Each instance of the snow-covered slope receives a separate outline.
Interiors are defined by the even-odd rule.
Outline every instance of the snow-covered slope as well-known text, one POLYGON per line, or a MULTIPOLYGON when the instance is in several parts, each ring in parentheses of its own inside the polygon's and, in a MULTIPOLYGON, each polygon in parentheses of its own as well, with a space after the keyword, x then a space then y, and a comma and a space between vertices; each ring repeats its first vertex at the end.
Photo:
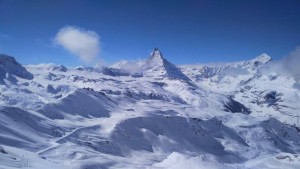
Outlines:
POLYGON ((207 66, 198 65, 186 66, 181 66, 181 70, 191 78, 198 86, 211 91, 225 94, 246 106, 251 111, 253 116, 270 116, 275 117, 281 121, 293 125, 299 125, 299 121, 300 115, 299 111, 300 107, 299 100, 299 90, 298 83, 293 76, 280 72, 274 69, 274 64, 272 61, 271 57, 266 54, 262 54, 252 60, 226 64, 207 66))
POLYGON ((74 92, 63 98, 58 101, 60 102, 46 104, 44 107, 37 111, 48 117, 52 119, 63 119, 65 116, 70 115, 82 116, 87 118, 100 117, 109 117, 109 113, 114 105, 114 104, 105 94, 87 90, 83 89, 76 89, 74 92))
POLYGON ((30 79, 29 80, 33 78, 32 74, 27 71, 22 65, 17 62, 16 61, 13 57, 7 55, 1 54, 0 55, 0 78, 1 82, 4 78, 6 78, 10 80, 14 80, 16 79, 11 76, 14 75, 21 78, 28 79, 30 79))
POLYGON ((8 169, 13 168, 69 168, 76 169, 123 168, 134 169, 149 168, 153 169, 172 168, 217 168, 221 169, 244 168, 248 169, 261 168, 290 168, 295 169, 300 167, 299 155, 300 149, 299 103, 300 97, 299 86, 292 76, 273 71, 273 62, 270 56, 263 54, 251 60, 238 62, 213 65, 185 65, 178 67, 166 60, 158 49, 154 50, 146 60, 135 62, 120 62, 111 67, 95 68, 87 67, 67 68, 61 65, 45 64, 23 66, 7 55, 0 55, 1 82, 0 89, 0 168, 8 169))

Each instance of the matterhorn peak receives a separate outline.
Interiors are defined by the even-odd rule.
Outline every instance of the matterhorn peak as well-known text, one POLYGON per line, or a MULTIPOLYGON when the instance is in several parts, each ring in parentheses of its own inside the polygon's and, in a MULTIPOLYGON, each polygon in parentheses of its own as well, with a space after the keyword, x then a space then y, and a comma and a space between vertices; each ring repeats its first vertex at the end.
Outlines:
POLYGON ((164 59, 162 54, 160 50, 157 48, 153 48, 155 49, 151 52, 150 57, 151 60, 156 59, 164 59))
POLYGON ((158 48, 154 48, 153 52, 151 54, 145 63, 145 64, 143 67, 143 74, 146 76, 151 77, 158 77, 162 78, 167 77, 173 79, 178 79, 189 80, 181 71, 181 70, 164 58, 161 52, 158 48))
POLYGON ((146 61, 146 65, 143 67, 149 68, 160 67, 164 67, 167 62, 168 64, 168 61, 164 58, 162 54, 158 48, 154 48, 154 49, 151 53, 147 60, 146 61))

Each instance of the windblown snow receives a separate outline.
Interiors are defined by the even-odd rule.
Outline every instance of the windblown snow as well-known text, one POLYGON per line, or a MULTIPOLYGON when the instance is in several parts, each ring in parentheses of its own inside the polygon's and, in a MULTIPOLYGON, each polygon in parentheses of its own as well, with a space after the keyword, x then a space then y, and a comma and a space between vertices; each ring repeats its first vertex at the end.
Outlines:
POLYGON ((272 70, 273 62, 270 56, 263 54, 251 60, 229 63, 202 65, 182 65, 178 67, 167 60, 156 47, 146 60, 135 62, 122 61, 110 67, 96 68, 82 66, 75 68, 67 68, 62 65, 49 64, 31 65, 21 65, 12 56, 0 55, 0 169, 20 168, 45 169, 49 168, 66 169, 143 169, 180 169, 184 168, 195 169, 259 169, 263 168, 274 169, 300 169, 300 89, 295 77, 272 70))

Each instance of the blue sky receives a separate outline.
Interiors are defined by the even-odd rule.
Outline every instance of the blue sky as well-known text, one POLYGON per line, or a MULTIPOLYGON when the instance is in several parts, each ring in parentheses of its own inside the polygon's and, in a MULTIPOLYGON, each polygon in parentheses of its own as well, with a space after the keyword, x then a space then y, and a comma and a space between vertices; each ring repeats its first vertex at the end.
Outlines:
POLYGON ((61 45, 54 42, 57 34, 63 27, 70 26, 83 31, 91 31, 98 34, 100 41, 100 51, 97 55, 104 64, 110 64, 120 60, 134 60, 146 58, 154 47, 158 47, 167 59, 176 64, 183 64, 236 61, 252 58, 264 52, 269 54, 275 59, 280 59, 300 45, 300 0, 218 0, 107 0, 50 0, 29 0, 25 1, 15 0, 0 0, 0 52, 13 56, 20 62, 24 64, 51 63, 63 64, 67 66, 77 66, 85 63, 61 45))

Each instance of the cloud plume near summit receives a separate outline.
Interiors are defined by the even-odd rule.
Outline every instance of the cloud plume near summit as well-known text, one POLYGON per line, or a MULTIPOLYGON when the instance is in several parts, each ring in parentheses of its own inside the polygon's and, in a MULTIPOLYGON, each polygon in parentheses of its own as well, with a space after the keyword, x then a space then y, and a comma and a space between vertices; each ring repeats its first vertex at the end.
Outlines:
POLYGON ((295 79, 299 81, 300 79, 300 64, 299 66, 300 62, 300 46, 297 46, 295 50, 291 52, 288 56, 283 59, 283 65, 285 69, 295 77, 295 79))
POLYGON ((101 51, 100 44, 100 39, 99 35, 95 32, 90 30, 86 30, 81 28, 71 26, 67 26, 60 29, 54 38, 54 42, 59 45, 61 45, 64 49, 68 51, 72 54, 78 57, 82 61, 86 63, 91 63, 96 60, 99 55, 101 51))

